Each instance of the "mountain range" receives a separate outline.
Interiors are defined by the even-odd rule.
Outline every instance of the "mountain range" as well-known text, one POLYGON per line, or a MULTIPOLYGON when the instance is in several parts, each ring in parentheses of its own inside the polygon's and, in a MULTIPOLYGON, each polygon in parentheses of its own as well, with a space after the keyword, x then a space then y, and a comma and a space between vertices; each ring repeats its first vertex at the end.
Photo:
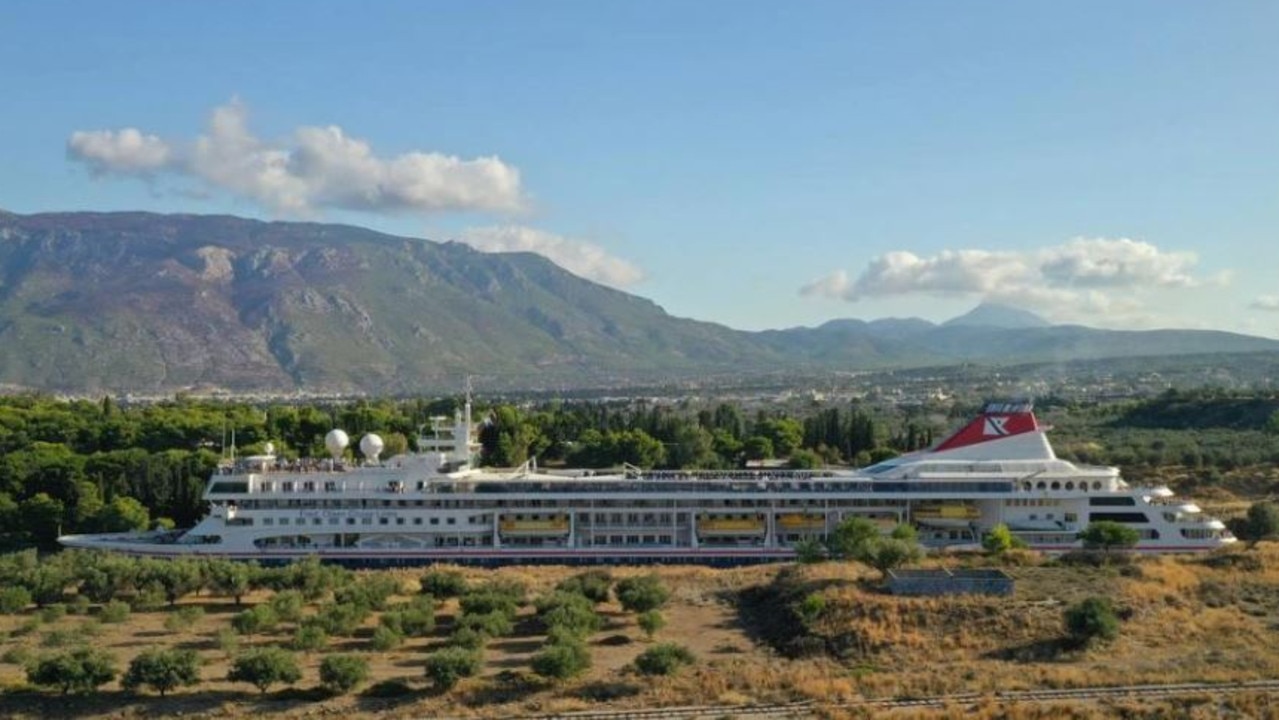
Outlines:
POLYGON ((83 394, 228 390, 232 392, 417 392, 457 389, 466 375, 479 375, 488 386, 514 388, 626 385, 710 374, 859 369, 972 362, 1007 363, 1131 356, 1279 350, 1279 341, 1230 333, 1188 330, 1117 331, 1050 324, 1026 310, 988 304, 940 325, 919 319, 833 320, 818 327, 750 332, 670 315, 649 300, 581 279, 534 253, 483 253, 463 244, 392 236, 353 226, 294 222, 266 222, 223 216, 75 212, 22 215, 0 212, 0 382, 10 387, 83 394))

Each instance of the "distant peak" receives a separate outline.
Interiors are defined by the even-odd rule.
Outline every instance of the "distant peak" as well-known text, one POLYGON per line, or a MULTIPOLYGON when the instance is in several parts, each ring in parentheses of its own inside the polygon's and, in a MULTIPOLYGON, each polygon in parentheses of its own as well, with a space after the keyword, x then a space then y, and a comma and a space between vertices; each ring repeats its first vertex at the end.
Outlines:
POLYGON ((1002 304, 989 302, 983 302, 967 313, 951 319, 942 324, 947 327, 961 326, 974 327, 978 326, 1011 329, 1050 327, 1050 323, 1031 311, 1002 304))

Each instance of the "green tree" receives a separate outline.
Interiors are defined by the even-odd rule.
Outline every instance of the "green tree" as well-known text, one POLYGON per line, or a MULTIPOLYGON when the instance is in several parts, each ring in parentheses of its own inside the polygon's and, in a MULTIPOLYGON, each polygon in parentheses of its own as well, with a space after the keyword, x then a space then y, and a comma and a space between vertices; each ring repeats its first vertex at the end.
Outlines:
POLYGON ((99 648, 83 647, 68 651, 42 657, 26 669, 28 681, 36 685, 59 688, 64 695, 70 692, 87 693, 116 678, 117 672, 114 658, 99 648))
POLYGON ((367 660, 358 656, 346 654, 339 654, 326 656, 321 663, 319 670, 321 684, 325 689, 334 694, 344 694, 354 690, 357 686, 366 681, 369 676, 369 666, 367 660))
POLYGON ((193 650, 185 649, 153 649, 141 653, 133 659, 121 681, 122 688, 133 693, 142 686, 148 686, 156 690, 163 697, 169 691, 179 687, 196 685, 199 681, 199 658, 193 650))
POLYGON ((461 679, 474 676, 479 672, 482 662, 480 654, 476 651, 460 647, 447 647, 433 653, 427 657, 425 666, 426 674, 438 689, 445 691, 452 689, 461 679))
POLYGON ((207 572, 211 588, 219 594, 232 597, 238 607, 241 603, 243 596, 249 592, 252 583, 254 566, 241 562, 226 560, 216 560, 210 565, 207 572))
POLYGON ((392 650, 403 644, 404 640, 403 634, 394 629, 384 625, 380 625, 374 630, 369 643, 374 650, 384 652, 392 650))
POLYGON ((146 507, 139 501, 131 497, 119 495, 106 504, 93 516, 91 525, 96 532, 121 532, 146 530, 150 525, 150 514, 146 507))
POLYGON ((768 459, 774 457, 774 449, 772 441, 767 437, 760 435, 755 435, 746 439, 743 445, 743 449, 746 459, 755 461, 768 459))
POLYGON ((1100 549, 1108 553, 1113 550, 1130 548, 1136 545, 1140 539, 1140 534, 1134 527, 1111 521, 1096 521, 1090 523, 1080 535, 1085 548, 1092 549, 1100 549))
POLYGON ((296 628, 289 647, 296 651, 308 653, 322 649, 328 644, 328 635, 320 626, 304 624, 296 628))
POLYGON ((1006 524, 1001 523, 994 526, 985 536, 982 541, 983 548, 992 555, 1001 555, 1011 549, 1025 547, 1025 542, 1014 535, 1006 524))
POLYGON ((685 646, 673 643, 661 643, 648 648, 636 658, 634 662, 637 670, 641 673, 647 675, 673 675, 684 666, 692 664, 695 660, 693 653, 685 646))
POLYGON ((1104 597, 1093 596, 1088 598, 1066 610, 1064 614, 1064 623, 1068 635, 1075 644, 1082 646, 1096 640, 1110 640, 1117 637, 1119 629, 1119 619, 1109 599, 1104 597))
POLYGON ((271 632, 279 623, 278 617, 273 608, 267 604, 260 604, 245 610, 236 615, 232 620, 232 626, 236 632, 245 635, 254 635, 260 633, 271 632))
POLYGON ((669 599, 669 591, 656 574, 629 577, 617 583, 615 592, 618 600, 626 611, 641 613, 659 608, 669 599))
POLYGON ((1249 549, 1254 548, 1259 542, 1279 537, 1279 504, 1264 501, 1251 504, 1248 510, 1246 516, 1242 518, 1232 519, 1229 524, 1230 530, 1240 539, 1246 542, 1249 549))
POLYGON ((246 682, 255 686, 264 694, 271 685, 279 683, 292 684, 301 679, 301 672, 294 655, 278 647, 267 647, 247 651, 235 659, 228 675, 228 682, 246 682))

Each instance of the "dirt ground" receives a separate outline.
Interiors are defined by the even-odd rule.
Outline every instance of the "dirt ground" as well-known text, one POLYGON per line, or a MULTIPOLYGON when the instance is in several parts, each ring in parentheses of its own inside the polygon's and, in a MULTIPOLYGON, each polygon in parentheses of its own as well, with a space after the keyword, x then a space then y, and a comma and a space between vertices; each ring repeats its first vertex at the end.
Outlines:
MULTIPOLYGON (((782 600, 747 612, 741 599, 748 588, 768 588, 783 565, 720 570, 696 567, 614 568, 614 578, 656 571, 672 592, 656 642, 677 642, 691 648, 698 662, 675 677, 651 678, 636 674, 630 663, 649 645, 632 616, 613 601, 598 607, 606 622, 588 641, 593 665, 582 677, 561 683, 547 683, 530 672, 530 660, 543 643, 535 622, 520 622, 514 635, 489 641, 482 673, 441 694, 424 677, 424 658, 443 643, 458 609, 454 600, 442 605, 436 632, 388 652, 372 652, 368 639, 377 621, 372 617, 354 639, 333 639, 323 652, 359 652, 370 660, 373 679, 351 696, 331 697, 316 689, 321 652, 303 656, 303 679, 292 689, 275 688, 263 695, 248 685, 227 683, 228 657, 216 638, 239 608, 224 598, 188 597, 178 605, 203 607, 203 617, 174 633, 164 628, 170 610, 135 612, 124 624, 95 624, 92 612, 41 623, 34 608, 16 616, 0 616, 0 717, 252 717, 267 713, 290 717, 415 717, 498 718, 586 709, 893 697, 1126 683, 1238 680, 1279 676, 1279 547, 1272 543, 1250 553, 1249 563, 1216 562, 1200 557, 1150 557, 1125 567, 1065 567, 1031 557, 1028 565, 1006 567, 1018 583, 1012 598, 907 599, 885 595, 874 586, 875 572, 847 563, 802 568, 803 580, 826 596, 826 610, 811 630, 842 651, 791 657, 764 640, 759 625, 790 613, 782 600), (153 645, 195 648, 203 661, 200 685, 162 697, 126 694, 113 682, 91 696, 63 698, 27 688, 19 660, 73 638, 85 623, 97 634, 78 634, 115 655, 122 670, 136 653, 153 645), (1085 650, 1061 652, 1062 609, 1087 596, 1100 594, 1113 598, 1124 619, 1118 640, 1085 650)), ((524 582, 533 598, 580 568, 522 568, 464 571, 472 582, 507 577, 524 582)), ((294 625, 285 623, 277 633, 241 640, 241 647, 286 643, 294 625)), ((407 594, 414 591, 420 571, 398 572, 407 594)), ((266 600, 270 593, 246 597, 245 605, 266 600)))

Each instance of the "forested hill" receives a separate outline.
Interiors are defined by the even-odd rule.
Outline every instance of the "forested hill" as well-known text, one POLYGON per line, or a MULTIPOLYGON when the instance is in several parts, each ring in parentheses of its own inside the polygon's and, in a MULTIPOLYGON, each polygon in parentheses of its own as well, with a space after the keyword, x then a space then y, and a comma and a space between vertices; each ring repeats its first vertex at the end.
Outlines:
POLYGON ((1277 341, 1220 332, 1170 330, 1126 332, 1047 324, 1024 311, 987 306, 943 326, 920 320, 837 320, 818 327, 752 333, 670 315, 649 300, 581 279, 534 253, 482 253, 466 245, 392 236, 344 225, 252 221, 233 217, 136 213, 58 213, 31 215, 0 214, 0 385, 83 395, 224 391, 239 392, 413 393, 457 390, 466 375, 481 375, 488 389, 623 387, 684 378, 987 362, 1003 364, 1096 358, 1279 350, 1277 341))
POLYGON ((1117 427, 1181 430, 1203 429, 1260 430, 1279 431, 1279 397, 1250 394, 1234 394, 1211 390, 1170 390, 1152 399, 1135 405, 1112 422, 1117 427))

